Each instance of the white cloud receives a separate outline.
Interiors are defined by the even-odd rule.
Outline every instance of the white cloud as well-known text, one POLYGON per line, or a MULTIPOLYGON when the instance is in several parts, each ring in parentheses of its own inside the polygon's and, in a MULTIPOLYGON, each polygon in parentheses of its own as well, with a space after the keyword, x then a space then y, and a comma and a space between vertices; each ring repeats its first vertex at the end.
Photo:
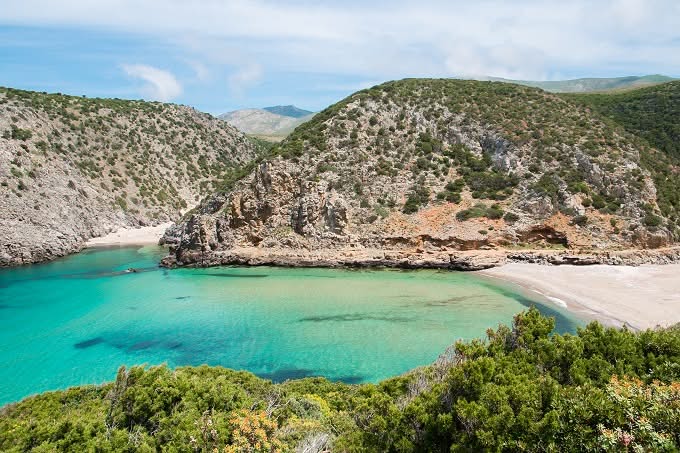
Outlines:
POLYGON ((173 74, 167 71, 152 66, 140 64, 127 64, 121 66, 127 75, 133 78, 140 79, 144 82, 140 89, 144 97, 148 99, 166 102, 175 98, 182 93, 182 87, 173 74))
POLYGON ((672 0, 517 0, 510 2, 498 0, 461 1, 427 0, 419 1, 369 2, 354 0, 333 3, 329 2, 254 0, 198 0, 190 2, 179 0, 61 0, 4 0, 0 23, 9 24, 81 27, 138 33, 142 30, 173 43, 207 64, 245 67, 231 78, 236 86, 257 78, 256 61, 269 73, 276 71, 352 74, 367 79, 382 79, 406 76, 445 76, 478 73, 522 78, 553 77, 561 73, 606 73, 614 68, 631 72, 680 72, 680 17, 680 2, 672 0))
POLYGON ((206 65, 198 61, 189 60, 187 63, 191 68, 194 72, 194 75, 197 81, 204 82, 210 80, 212 76, 211 72, 206 65))
POLYGON ((232 94, 237 97, 243 96, 246 90, 257 83, 262 79, 263 73, 261 66, 256 64, 249 64, 230 75, 228 79, 229 87, 232 94))

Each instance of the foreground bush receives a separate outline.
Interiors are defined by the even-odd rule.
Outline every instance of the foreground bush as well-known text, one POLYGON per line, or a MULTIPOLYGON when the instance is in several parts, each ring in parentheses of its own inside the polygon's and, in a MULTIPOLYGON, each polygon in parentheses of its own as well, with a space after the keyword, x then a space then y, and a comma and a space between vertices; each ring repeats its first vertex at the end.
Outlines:
POLYGON ((311 378, 275 384, 246 373, 215 367, 185 367, 174 370, 163 367, 121 369, 114 383, 43 394, 9 406, 0 411, 0 451, 216 451, 239 452, 318 451, 395 451, 677 451, 680 446, 680 329, 671 329, 633 333, 627 330, 607 329, 594 322, 574 335, 553 335, 554 322, 532 309, 516 315, 512 327, 502 326, 487 332, 487 341, 458 342, 447 350, 434 364, 376 384, 350 385, 311 378))

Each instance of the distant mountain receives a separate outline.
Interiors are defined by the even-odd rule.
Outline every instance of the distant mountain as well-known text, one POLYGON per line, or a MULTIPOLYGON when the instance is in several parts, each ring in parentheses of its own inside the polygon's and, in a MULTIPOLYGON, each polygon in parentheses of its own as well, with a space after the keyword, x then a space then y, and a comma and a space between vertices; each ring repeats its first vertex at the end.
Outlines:
POLYGON ((299 109, 293 106, 276 106, 263 109, 245 109, 229 112, 217 117, 229 123, 244 133, 268 140, 273 141, 280 141, 292 132, 296 127, 312 118, 314 113, 299 109), (267 109, 276 109, 279 111, 284 111, 290 114, 297 114, 301 112, 306 112, 305 116, 298 117, 278 113, 274 113, 267 109))
POLYGON ((302 109, 299 108, 293 105, 289 105, 283 106, 279 105, 279 106, 266 107, 262 109, 275 114, 295 118, 301 118, 313 114, 314 112, 302 109))
POLYGON ((610 78, 585 78, 557 81, 534 81, 516 80, 491 77, 480 78, 480 80, 505 82, 540 88, 546 91, 558 93, 578 93, 621 90, 631 89, 661 84, 675 80, 674 78, 662 75, 647 75, 645 76, 633 76, 610 78))

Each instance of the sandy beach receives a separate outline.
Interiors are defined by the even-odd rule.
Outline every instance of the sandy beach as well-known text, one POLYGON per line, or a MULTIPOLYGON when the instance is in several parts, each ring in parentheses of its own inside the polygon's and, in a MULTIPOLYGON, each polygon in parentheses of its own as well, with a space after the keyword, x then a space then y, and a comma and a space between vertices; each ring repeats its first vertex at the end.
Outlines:
POLYGON ((155 226, 135 228, 122 228, 116 231, 101 237, 89 239, 84 246, 89 247, 121 246, 130 245, 140 245, 157 244, 167 228, 173 224, 170 222, 155 226))
POLYGON ((645 329, 660 326, 665 327, 680 323, 680 264, 631 266, 610 266, 606 265, 576 266, 565 265, 559 266, 514 263, 478 272, 482 275, 515 283, 527 289, 538 292, 559 305, 566 305, 569 310, 586 319, 596 319, 608 325, 627 325, 635 329, 645 329))

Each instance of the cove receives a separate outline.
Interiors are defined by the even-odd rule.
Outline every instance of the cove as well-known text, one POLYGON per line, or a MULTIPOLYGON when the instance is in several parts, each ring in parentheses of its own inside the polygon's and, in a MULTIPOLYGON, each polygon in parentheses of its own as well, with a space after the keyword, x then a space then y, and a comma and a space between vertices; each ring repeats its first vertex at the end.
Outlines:
POLYGON ((545 314, 556 317, 557 332, 573 332, 583 322, 550 302, 507 285, 500 286, 471 273, 431 270, 418 271, 234 267, 166 270, 156 266, 165 250, 159 247, 91 249, 47 264, 0 270, 0 406, 43 391, 113 380, 120 365, 167 363, 170 367, 206 364, 246 370, 275 381, 311 376, 321 376, 350 383, 374 382, 430 363, 457 339, 482 338, 487 328, 511 322, 514 314, 534 304, 545 314), (125 272, 129 268, 140 269, 133 273, 125 272))

